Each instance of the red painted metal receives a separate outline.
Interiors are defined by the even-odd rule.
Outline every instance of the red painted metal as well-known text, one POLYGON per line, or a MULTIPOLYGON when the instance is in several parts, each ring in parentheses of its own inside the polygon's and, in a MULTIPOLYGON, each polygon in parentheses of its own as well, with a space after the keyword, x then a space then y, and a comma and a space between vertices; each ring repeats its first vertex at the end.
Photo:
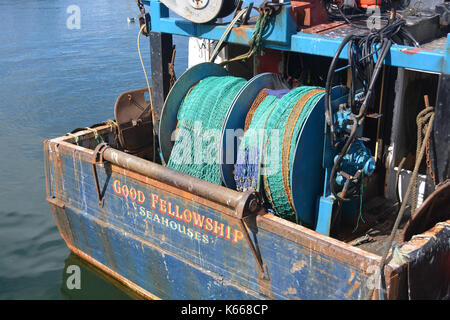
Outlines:
POLYGON ((269 49, 265 49, 264 55, 260 56, 255 56, 255 72, 259 74, 262 73, 269 72, 278 74, 283 76, 284 64, 283 52, 278 50, 269 49))
POLYGON ((324 3, 323 1, 319 0, 311 0, 309 1, 291 1, 291 10, 290 14, 297 25, 297 31, 320 24, 328 23, 328 18, 324 3))

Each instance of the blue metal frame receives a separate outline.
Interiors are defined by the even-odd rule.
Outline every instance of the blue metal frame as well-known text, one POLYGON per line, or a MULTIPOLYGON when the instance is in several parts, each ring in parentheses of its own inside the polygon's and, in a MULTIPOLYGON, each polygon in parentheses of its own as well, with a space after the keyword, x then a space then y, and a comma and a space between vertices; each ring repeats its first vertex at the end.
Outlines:
MULTIPOLYGON (((332 57, 341 43, 342 38, 297 32, 295 24, 290 15, 290 1, 286 1, 281 13, 277 15, 276 19, 271 28, 264 37, 266 48, 332 57)), ((433 50, 425 49, 419 49, 406 46, 396 45, 392 46, 391 51, 386 60, 386 64, 393 66, 414 69, 422 71, 450 74, 450 37, 448 34, 446 48, 433 50)), ((157 0, 142 1, 150 6, 152 22, 152 31, 217 40, 221 38, 227 26, 215 24, 196 24, 180 18, 170 17, 168 8, 157 0)), ((253 28, 245 26, 235 28, 226 40, 230 43, 246 45, 253 34, 253 28)), ((347 50, 344 49, 341 55, 343 59, 347 59, 347 50)))

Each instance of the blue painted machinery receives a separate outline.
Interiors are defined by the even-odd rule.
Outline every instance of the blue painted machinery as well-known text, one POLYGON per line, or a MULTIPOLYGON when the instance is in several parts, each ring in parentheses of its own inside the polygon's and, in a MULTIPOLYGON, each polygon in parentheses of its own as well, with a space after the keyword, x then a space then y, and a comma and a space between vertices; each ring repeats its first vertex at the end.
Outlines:
MULTIPOLYGON (((370 79, 363 80, 362 86, 366 90, 355 92, 353 83, 349 88, 341 86, 331 88, 333 80, 327 84, 327 92, 308 115, 296 142, 295 154, 290 172, 290 187, 292 194, 292 207, 297 212, 297 222, 328 236, 340 215, 354 222, 361 209, 363 179, 372 175, 376 168, 374 157, 363 136, 363 123, 366 103, 358 103, 361 97, 369 99, 373 89, 370 79)), ((372 55, 373 67, 378 72, 384 61, 387 65, 448 73, 448 53, 441 50, 422 50, 381 40, 365 58, 363 51, 351 52, 363 38, 341 37, 331 36, 322 30, 327 30, 325 23, 318 26, 303 24, 303 32, 298 32, 299 26, 298 16, 306 13, 298 2, 285 1, 281 3, 265 1, 258 11, 269 10, 276 11, 263 33, 262 40, 266 53, 256 58, 254 64, 259 66, 254 75, 239 92, 230 106, 223 124, 220 140, 220 171, 223 185, 236 190, 234 175, 236 171, 237 148, 227 148, 226 130, 244 129, 246 116, 261 89, 282 90, 290 87, 277 72, 263 72, 272 70, 268 63, 276 66, 278 62, 273 52, 296 52, 334 58, 332 64, 339 59, 351 59, 353 54, 359 54, 360 62, 372 55)), ((242 2, 206 1, 186 2, 189 11, 180 11, 175 1, 146 1, 150 6, 151 20, 146 22, 153 32, 198 37, 215 41, 226 39, 226 43, 233 45, 248 45, 255 33, 255 28, 248 24, 249 13, 240 19, 240 23, 230 31, 227 23, 218 23, 215 19, 225 16, 235 9, 230 2, 242 7, 242 2), (182 18, 169 16, 169 8, 180 14, 182 18)), ((226 76, 231 73, 220 65, 210 62, 194 66, 181 76, 167 95, 159 99, 164 102, 159 129, 159 142, 163 161, 168 163, 173 146, 172 133, 176 129, 178 111, 188 92, 201 80, 213 76, 226 76)), ((329 71, 333 78, 342 69, 329 71)), ((247 5, 250 12, 256 4, 251 2, 247 5)), ((357 68, 350 63, 351 73, 357 68)), ((239 138, 232 143, 239 144, 239 138)))

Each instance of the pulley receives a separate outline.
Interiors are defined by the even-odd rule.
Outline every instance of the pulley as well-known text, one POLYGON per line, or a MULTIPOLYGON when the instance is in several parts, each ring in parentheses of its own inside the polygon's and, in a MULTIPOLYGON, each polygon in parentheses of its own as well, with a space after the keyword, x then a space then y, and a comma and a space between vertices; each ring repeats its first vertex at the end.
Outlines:
POLYGON ((184 18, 195 23, 206 23, 211 21, 217 18, 225 17, 232 13, 236 7, 236 1, 232 0, 161 0, 162 3, 168 7, 168 8, 184 18))

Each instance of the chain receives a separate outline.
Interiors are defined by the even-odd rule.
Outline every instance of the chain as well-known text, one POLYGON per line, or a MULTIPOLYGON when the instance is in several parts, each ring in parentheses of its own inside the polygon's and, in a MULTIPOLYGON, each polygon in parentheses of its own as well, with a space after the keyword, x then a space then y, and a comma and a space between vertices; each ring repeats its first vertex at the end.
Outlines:
MULTIPOLYGON (((431 162, 430 152, 431 146, 431 139, 429 139, 426 143, 426 164, 429 170, 429 172, 435 187, 437 186, 437 184, 435 175, 431 162)), ((430 108, 429 98, 426 94, 424 97, 425 104, 425 108, 430 108)))
POLYGON ((170 61, 169 66, 168 70, 170 77, 170 89, 172 88, 176 81, 176 77, 175 73, 174 66, 176 51, 176 47, 174 44, 173 48, 171 62, 170 61))
POLYGON ((145 16, 146 16, 145 8, 143 4, 140 0, 136 0, 137 5, 140 12, 139 16, 138 16, 140 28, 142 28, 143 25, 145 25, 145 27, 142 31, 142 33, 146 36, 148 36, 148 33, 146 20, 145 16))
POLYGON ((145 8, 143 4, 142 4, 140 0, 136 0, 137 5, 141 14, 141 15, 145 15, 145 8))
POLYGON ((437 186, 437 183, 434 171, 431 163, 430 150, 431 149, 430 144, 431 144, 430 141, 432 140, 428 140, 426 146, 426 163, 429 170, 430 175, 434 184, 434 186, 437 186))
POLYGON ((269 16, 275 15, 279 13, 281 11, 282 5, 282 4, 269 1, 265 0, 267 1, 263 1, 259 9, 261 14, 261 10, 264 13, 268 13, 269 16))

